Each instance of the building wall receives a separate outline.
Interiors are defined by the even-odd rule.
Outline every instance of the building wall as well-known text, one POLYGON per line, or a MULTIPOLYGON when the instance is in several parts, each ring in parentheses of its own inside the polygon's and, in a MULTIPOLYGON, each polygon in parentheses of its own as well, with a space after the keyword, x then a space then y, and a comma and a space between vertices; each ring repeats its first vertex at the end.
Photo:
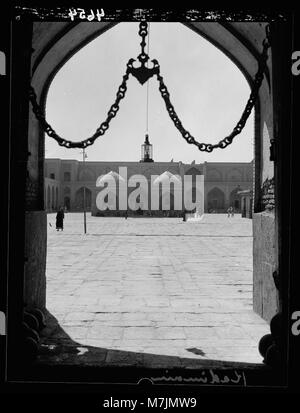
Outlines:
MULTIPOLYGON (((185 164, 181 162, 155 162, 151 163, 133 162, 98 162, 70 160, 50 159, 46 159, 45 164, 45 188, 46 200, 45 205, 48 212, 53 211, 51 198, 50 205, 47 196, 48 186, 52 192, 52 187, 58 187, 59 195, 58 206, 66 206, 68 210, 75 212, 82 211, 82 192, 84 187, 87 188, 87 199, 91 198, 91 206, 87 204, 87 210, 91 210, 95 216, 99 211, 96 205, 96 200, 97 194, 104 188, 96 187, 97 178, 112 171, 119 173, 122 167, 127 167, 127 179, 136 174, 140 174, 146 177, 149 183, 148 192, 148 199, 149 211, 151 211, 151 192, 150 188, 151 176, 158 176, 167 171, 173 174, 178 175, 183 179, 184 175, 192 175, 194 183, 197 175, 204 175, 204 212, 225 212, 229 206, 235 206, 236 212, 240 212, 240 199, 236 192, 241 190, 252 189, 253 171, 253 163, 210 163, 206 162, 202 164, 185 164), (54 173, 55 179, 49 177, 54 173)), ((128 195, 136 188, 128 187, 128 195)))
POLYGON ((45 209, 48 213, 49 212, 57 211, 58 208, 63 205, 61 201, 61 184, 59 180, 46 177, 45 178, 44 191, 45 209))
POLYGON ((277 295, 274 283, 273 274, 277 267, 276 262, 275 226, 275 217, 273 213, 267 212, 261 212, 263 213, 253 215, 253 277, 253 309, 267 321, 271 320, 278 310, 279 306, 278 295, 277 295))

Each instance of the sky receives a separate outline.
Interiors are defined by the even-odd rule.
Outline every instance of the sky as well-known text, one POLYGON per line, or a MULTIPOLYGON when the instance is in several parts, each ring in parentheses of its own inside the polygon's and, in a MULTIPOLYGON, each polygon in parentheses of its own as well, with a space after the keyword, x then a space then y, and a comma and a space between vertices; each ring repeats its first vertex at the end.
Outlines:
MULTIPOLYGON (((148 39, 150 60, 157 59, 160 64, 160 72, 170 93, 170 99, 183 125, 199 142, 216 143, 230 133, 240 118, 250 93, 250 89, 244 76, 228 57, 206 40, 181 23, 150 23, 148 39)), ((126 64, 130 58, 136 59, 140 51, 141 39, 138 35, 139 23, 120 23, 91 42, 74 55, 59 71, 50 85, 46 103, 46 119, 61 137, 74 141, 81 141, 91 136, 106 118, 109 109, 116 97, 116 93, 126 70, 126 64)), ((196 146, 187 144, 173 123, 169 116, 158 88, 158 82, 155 76, 148 81, 148 129, 149 139, 153 146, 153 161, 181 161, 185 163, 219 162, 250 162, 253 158, 253 139, 254 129, 253 112, 250 116, 242 133, 235 138, 232 144, 225 149, 216 149, 210 153, 200 152, 196 146)), ((141 145, 144 141, 146 132, 147 82, 143 86, 130 74, 125 98, 121 100, 118 115, 111 120, 109 129, 90 146, 86 149, 87 161, 139 161, 141 157, 141 145)), ((60 147, 54 140, 46 135, 46 158, 82 159, 82 149, 68 149, 60 147)))

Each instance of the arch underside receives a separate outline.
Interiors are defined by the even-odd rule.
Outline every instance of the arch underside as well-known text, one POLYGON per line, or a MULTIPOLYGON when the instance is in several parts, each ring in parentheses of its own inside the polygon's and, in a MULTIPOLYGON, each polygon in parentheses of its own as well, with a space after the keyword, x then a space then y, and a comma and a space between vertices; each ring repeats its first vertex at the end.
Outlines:
MULTIPOLYGON (((44 100, 51 82, 58 70, 77 52, 87 44, 108 30, 114 27, 117 23, 79 23, 75 24, 65 23, 34 23, 35 29, 34 31, 33 44, 34 51, 32 55, 32 82, 39 96, 42 92, 44 100)), ((264 24, 256 23, 246 23, 248 27, 251 24, 251 31, 245 32, 245 23, 220 23, 195 22, 191 23, 184 23, 184 25, 198 34, 205 38, 229 57, 238 67, 242 72, 250 84, 257 70, 257 58, 261 52, 261 45, 265 35, 264 24)), ((267 79, 269 75, 267 72, 267 79)))

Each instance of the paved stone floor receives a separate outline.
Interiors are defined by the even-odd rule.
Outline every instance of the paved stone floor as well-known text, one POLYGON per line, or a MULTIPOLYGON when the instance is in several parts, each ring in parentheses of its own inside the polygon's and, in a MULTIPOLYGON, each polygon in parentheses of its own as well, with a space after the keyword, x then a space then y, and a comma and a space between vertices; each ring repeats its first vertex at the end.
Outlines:
POLYGON ((262 359, 257 348, 259 339, 270 331, 267 323, 252 311, 252 221, 237 215, 232 219, 223 214, 207 214, 200 222, 185 222, 176 218, 107 218, 87 216, 87 235, 83 234, 83 214, 69 213, 65 216, 65 228, 63 232, 55 231, 55 214, 48 214, 47 291, 47 308, 49 312, 49 325, 44 332, 41 360, 48 357, 54 362, 120 365, 161 366, 196 366, 198 361, 215 360, 261 363, 262 359))

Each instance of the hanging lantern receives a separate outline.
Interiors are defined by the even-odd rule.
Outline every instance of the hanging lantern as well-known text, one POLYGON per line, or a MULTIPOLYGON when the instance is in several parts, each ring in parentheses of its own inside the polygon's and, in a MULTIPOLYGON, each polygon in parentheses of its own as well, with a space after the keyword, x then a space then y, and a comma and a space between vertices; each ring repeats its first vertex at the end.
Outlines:
POLYGON ((149 137, 146 133, 144 145, 143 143, 141 146, 141 162, 154 162, 152 158, 153 151, 152 146, 149 141, 149 137))

